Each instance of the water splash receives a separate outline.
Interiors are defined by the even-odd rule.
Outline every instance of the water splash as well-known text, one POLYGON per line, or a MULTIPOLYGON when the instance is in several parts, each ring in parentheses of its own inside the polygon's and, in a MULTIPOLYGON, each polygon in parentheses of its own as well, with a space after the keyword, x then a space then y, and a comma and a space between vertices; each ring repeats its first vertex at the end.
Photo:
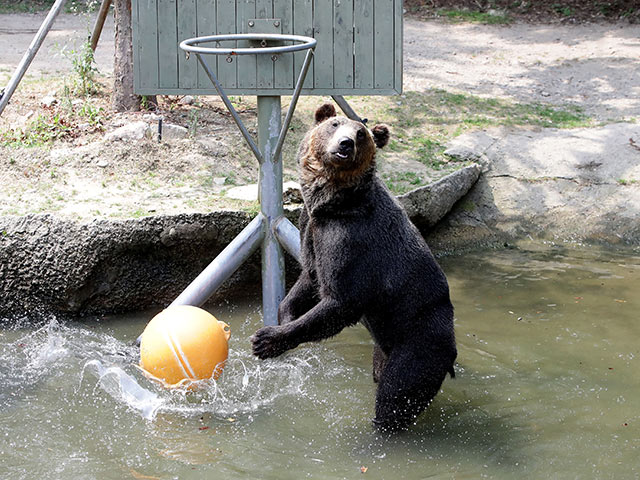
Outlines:
POLYGON ((139 411, 145 419, 152 420, 155 416, 158 410, 164 402, 158 395, 141 387, 135 379, 121 368, 116 366, 105 367, 99 360, 90 360, 85 365, 85 370, 89 371, 98 377, 98 385, 115 399, 121 401, 135 410, 139 411))
POLYGON ((308 348, 294 355, 289 355, 277 360, 260 362, 244 353, 232 351, 223 375, 219 380, 210 379, 196 382, 196 389, 166 389, 153 382, 141 377, 142 386, 134 376, 129 374, 119 366, 106 366, 97 359, 87 361, 83 369, 94 375, 98 380, 97 386, 106 392, 117 401, 138 412, 147 420, 153 420, 161 412, 177 413, 183 416, 195 416, 207 413, 219 418, 225 418, 233 415, 253 413, 287 396, 306 396, 305 386, 311 377, 319 372, 330 372, 329 368, 322 370, 319 357, 308 348))

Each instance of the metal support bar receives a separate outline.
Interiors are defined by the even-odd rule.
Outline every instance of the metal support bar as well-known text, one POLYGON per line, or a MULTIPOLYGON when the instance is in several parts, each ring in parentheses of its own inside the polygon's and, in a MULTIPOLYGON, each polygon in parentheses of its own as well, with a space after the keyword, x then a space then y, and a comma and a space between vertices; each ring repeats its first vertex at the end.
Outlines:
POLYGON ((299 75, 295 90, 292 97, 285 119, 284 123, 280 132, 277 145, 275 150, 274 157, 278 157, 280 156, 284 141, 296 107, 303 85, 307 73, 313 56, 313 50, 309 49, 306 54, 304 62, 299 75))
POLYGON ((265 235, 265 219, 262 214, 258 214, 241 232, 201 273, 170 305, 190 305, 199 306, 204 304, 220 285, 230 277, 240 266, 259 246, 265 235))
POLYGON ((237 112, 226 94, 223 90, 222 87, 217 78, 206 62, 198 52, 196 55, 198 59, 222 100, 225 105, 231 114, 235 122, 260 164, 264 161, 263 156, 260 150, 249 133, 237 112))
POLYGON ((107 17, 112 0, 102 0, 101 6, 95 23, 93 29, 90 41, 92 50, 95 51, 102 32, 105 21, 107 17))
POLYGON ((300 259, 300 243, 298 230, 283 216, 282 187, 283 169, 281 151, 313 54, 316 43, 315 39, 296 35, 234 35, 203 37, 185 40, 180 45, 181 49, 195 54, 258 161, 260 166, 259 191, 261 213, 231 242, 171 305, 202 305, 215 291, 261 244, 262 250, 263 321, 265 325, 276 325, 278 308, 285 294, 284 252, 280 242, 295 258, 300 259), (280 53, 299 51, 308 48, 283 126, 281 115, 281 98, 277 96, 258 96, 258 146, 254 141, 223 89, 216 76, 202 56, 204 54, 220 54, 257 55, 269 52, 280 53), (235 49, 231 52, 227 49, 198 47, 200 43, 216 41, 254 38, 262 39, 303 42, 303 45, 287 45, 269 48, 235 49))
POLYGON ((361 123, 367 123, 367 119, 363 119, 357 115, 357 114, 348 103, 344 97, 339 95, 333 95, 332 98, 340 108, 347 117, 353 120, 357 121, 361 123))
POLYGON ((258 96, 257 102, 258 108, 258 138, 260 147, 264 160, 260 165, 259 190, 261 211, 266 220, 265 234, 262 246, 262 285, 263 321, 265 325, 278 325, 277 313, 279 305, 285 295, 285 283, 284 254, 272 228, 272 222, 283 215, 282 194, 282 186, 283 166, 281 157, 275 155, 281 128, 281 98, 277 96, 258 96))
POLYGON ((283 215, 273 223, 273 229, 277 238, 287 252, 291 255, 301 264, 301 246, 300 233, 296 226, 283 215))
POLYGON ((41 25, 37 33, 9 82, 7 86, 0 95, 0 115, 1 115, 25 73, 42 44, 46 36, 50 30, 57 16, 65 4, 66 0, 57 0, 49 12, 49 13, 41 25))

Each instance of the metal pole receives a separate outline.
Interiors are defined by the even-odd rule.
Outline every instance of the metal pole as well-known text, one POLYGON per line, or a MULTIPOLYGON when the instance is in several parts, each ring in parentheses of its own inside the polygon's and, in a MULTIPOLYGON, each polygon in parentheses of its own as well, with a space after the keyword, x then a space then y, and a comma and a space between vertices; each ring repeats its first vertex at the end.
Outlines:
POLYGON ((287 252, 293 256, 301 264, 301 245, 300 232, 286 217, 282 216, 274 222, 273 229, 278 239, 287 252))
POLYGON ((198 306, 203 305, 221 284, 229 278, 250 255, 257 249, 265 234, 265 220, 262 214, 258 214, 242 231, 208 266, 170 305, 189 305, 198 306))
POLYGON ((263 156, 263 161, 260 165, 259 186, 261 211, 266 220, 265 235, 262 246, 262 282, 263 304, 263 320, 265 325, 278 325, 277 313, 279 305, 285 295, 285 285, 284 254, 272 228, 272 223, 283 215, 282 194, 282 174, 283 168, 281 156, 274 157, 281 128, 281 98, 277 96, 258 96, 258 138, 260 150, 263 156))
POLYGON ((368 119, 363 119, 357 115, 357 114, 352 108, 343 96, 337 95, 333 95, 332 98, 338 105, 346 116, 351 119, 357 121, 361 123, 366 123, 368 119))
MULTIPOLYGON (((265 232, 265 219, 262 214, 258 214, 216 257, 169 306, 182 305, 202 306, 218 288, 221 284, 225 282, 257 248, 263 240, 265 232)), ((142 334, 136 339, 136 346, 141 344, 142 334)))
POLYGON ((233 106, 230 100, 224 91, 219 81, 201 54, 196 54, 198 60, 202 66, 228 110, 231 114, 237 126, 260 164, 263 162, 263 154, 260 149, 256 144, 246 128, 239 115, 233 106))
POLYGON ((274 157, 279 157, 281 153, 282 147, 298 101, 303 86, 304 80, 308 71, 314 51, 311 49, 307 51, 304 62, 299 75, 295 90, 294 90, 281 132, 279 136, 274 155, 274 157))
POLYGON ((0 96, 0 116, 6 106, 25 73, 42 44, 46 36, 50 30, 57 16, 65 4, 66 0, 57 0, 52 7, 26 52, 8 84, 0 96))
POLYGON ((98 42, 102 32, 104 24, 110 8, 112 0, 102 0, 101 6, 92 32, 91 39, 91 48, 94 52, 96 50, 98 42))

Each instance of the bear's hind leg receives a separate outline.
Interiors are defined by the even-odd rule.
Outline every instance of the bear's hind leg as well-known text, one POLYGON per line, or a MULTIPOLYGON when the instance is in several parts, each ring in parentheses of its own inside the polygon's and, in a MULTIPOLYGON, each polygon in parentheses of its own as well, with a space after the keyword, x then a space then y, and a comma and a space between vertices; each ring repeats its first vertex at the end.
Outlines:
POLYGON ((374 344, 373 354, 372 369, 374 383, 379 383, 382 376, 382 373, 386 364, 387 357, 378 344, 374 344))
POLYGON ((451 365, 441 359, 449 357, 441 352, 433 351, 430 355, 423 352, 414 352, 399 346, 389 357, 379 383, 376 398, 376 414, 373 422, 377 429, 384 433, 392 433, 409 428, 416 418, 429 404, 438 392, 451 365))

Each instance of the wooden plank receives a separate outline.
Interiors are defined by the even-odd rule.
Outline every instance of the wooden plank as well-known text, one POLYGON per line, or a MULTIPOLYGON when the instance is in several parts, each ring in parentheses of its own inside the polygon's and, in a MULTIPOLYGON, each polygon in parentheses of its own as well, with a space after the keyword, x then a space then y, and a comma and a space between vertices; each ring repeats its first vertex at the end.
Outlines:
POLYGON ((353 26, 354 14, 352 1, 344 0, 334 0, 333 11, 333 34, 334 38, 333 53, 333 84, 335 88, 352 88, 354 75, 353 54, 353 26))
POLYGON ((376 89, 393 88, 394 71, 393 44, 394 37, 393 24, 393 0, 374 0, 374 6, 374 83, 376 89))
POLYGON ((138 92, 140 88, 139 82, 140 78, 140 62, 138 49, 139 49, 140 40, 139 23, 139 2, 136 0, 132 0, 132 36, 134 79, 134 92, 138 92))
MULTIPOLYGON (((366 95, 387 96, 396 95, 398 92, 394 89, 336 89, 333 88, 329 89, 304 89, 301 94, 307 96, 329 96, 333 95, 354 96, 368 96, 366 95)), ((185 91, 184 89, 176 88, 169 89, 169 88, 160 89, 156 87, 152 89, 141 89, 135 92, 144 95, 150 95, 154 94, 165 95, 183 95, 188 92, 191 95, 218 95, 214 89, 202 89, 198 88, 185 91)), ((292 94, 292 89, 278 89, 274 88, 266 89, 248 89, 228 88, 224 90, 228 95, 232 96, 251 95, 288 96, 292 94)))
MULTIPOLYGON (((294 88, 293 67, 293 55, 290 53, 278 55, 277 60, 274 65, 274 88, 294 88)), ((293 34, 293 0, 273 0, 273 8, 274 18, 281 20, 281 32, 284 34, 293 34)))
POLYGON ((158 49, 159 53, 158 57, 159 87, 173 87, 178 85, 178 49, 177 8, 177 0, 157 0, 158 49))
POLYGON ((333 53, 334 49, 333 40, 333 0, 315 0, 313 24, 314 28, 314 36, 317 41, 317 46, 315 51, 314 74, 314 88, 333 88, 333 53))
MULTIPOLYGON (((174 92, 215 92, 194 56, 187 62, 178 46, 179 41, 185 38, 204 35, 247 32, 248 19, 280 18, 282 32, 316 37, 318 41, 315 57, 305 83, 303 94, 387 94, 402 91, 402 0, 133 0, 134 58, 136 90, 146 94, 174 92)), ((230 94, 290 94, 306 53, 298 52, 291 58, 290 54, 282 54, 275 65, 270 56, 234 57, 233 63, 227 63, 225 56, 207 56, 210 64, 230 94)))
POLYGON ((394 50, 394 64, 395 68, 394 81, 394 88, 398 94, 401 94, 403 90, 403 57, 402 53, 403 49, 403 4, 402 0, 394 0, 394 27, 395 31, 394 50))
POLYGON ((355 30, 354 35, 354 88, 373 88, 373 74, 374 66, 373 62, 374 44, 374 24, 373 22, 374 18, 373 4, 371 0, 354 0, 354 26, 355 30))
MULTIPOLYGON (((178 43, 189 38, 193 38, 197 36, 197 27, 196 20, 197 16, 196 7, 196 0, 177 0, 177 13, 178 43)), ((187 59, 184 52, 180 49, 178 57, 178 66, 179 84, 181 88, 192 89, 197 87, 197 72, 198 62, 196 56, 192 55, 187 59)), ((160 55, 164 55, 161 49, 160 55)))
POLYGON ((139 0, 138 13, 138 21, 139 39, 137 52, 139 61, 139 85, 141 89, 148 88, 158 88, 158 40, 156 0, 139 0))
MULTIPOLYGON (((236 27, 236 4, 235 0, 218 0, 217 15, 217 22, 216 20, 218 34, 224 34, 235 33, 236 27)), ((231 63, 227 63, 227 57, 222 55, 216 55, 217 63, 217 71, 219 80, 224 88, 236 88, 237 84, 237 58, 233 58, 231 63)), ((234 42, 224 42, 221 46, 235 46, 234 42)), ((213 61, 209 64, 213 66, 213 61)))
MULTIPOLYGON (((274 82, 274 63, 271 58, 271 55, 257 55, 257 88, 273 88, 274 82)), ((273 0, 256 0, 256 18, 261 19, 273 18, 273 0)))
MULTIPOLYGON (((293 9, 293 33, 299 35, 310 37, 314 37, 313 24, 313 0, 296 0, 293 9)), ((298 52, 294 54, 294 78, 297 79, 305 58, 306 52, 298 52)), ((304 88, 313 88, 314 82, 314 62, 312 62, 307 74, 304 84, 304 88)))
MULTIPOLYGON (((257 83, 257 60, 255 55, 248 55, 246 56, 240 56, 237 60, 238 81, 237 82, 238 88, 255 88, 257 83)), ((237 33, 250 33, 249 20, 256 18, 256 9, 255 0, 237 0, 237 25, 236 27, 237 33)), ((250 45, 248 41, 238 42, 238 48, 248 48, 250 45)))
MULTIPOLYGON (((197 26, 197 36, 208 36, 216 34, 216 0, 197 0, 196 8, 197 12, 197 16, 196 20, 197 26)), ((202 66, 198 62, 197 81, 197 88, 214 88, 202 66)), ((215 70, 217 64, 215 56, 207 55, 203 57, 209 66, 215 70)), ((205 46, 211 46, 211 44, 205 44, 205 46)))

